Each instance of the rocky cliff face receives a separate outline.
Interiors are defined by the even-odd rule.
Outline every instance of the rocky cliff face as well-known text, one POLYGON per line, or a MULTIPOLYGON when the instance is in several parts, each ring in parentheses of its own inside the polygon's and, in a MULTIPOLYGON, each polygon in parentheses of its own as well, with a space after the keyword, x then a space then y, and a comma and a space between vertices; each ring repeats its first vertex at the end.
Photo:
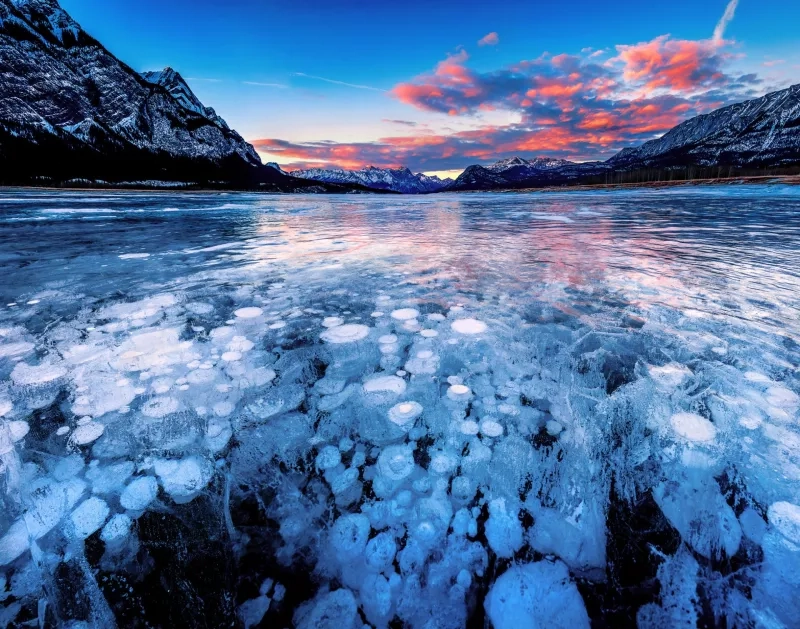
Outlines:
POLYGON ((97 154, 143 166, 150 155, 162 170, 169 158, 203 164, 207 167, 239 164, 243 167, 261 168, 261 162, 256 152, 211 109, 203 106, 179 74, 170 69, 142 76, 119 60, 87 33, 53 0, 0 0, 0 131, 5 140, 0 148, 12 146, 19 152, 23 139, 29 144, 23 154, 35 154, 37 146, 47 145, 50 150, 78 151, 79 156, 97 154))

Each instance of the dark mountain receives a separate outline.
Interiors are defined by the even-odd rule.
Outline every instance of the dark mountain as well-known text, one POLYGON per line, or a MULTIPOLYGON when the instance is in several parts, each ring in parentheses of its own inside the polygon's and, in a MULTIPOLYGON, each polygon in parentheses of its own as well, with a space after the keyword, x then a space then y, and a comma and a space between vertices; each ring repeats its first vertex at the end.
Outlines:
POLYGON ((686 179, 727 175, 749 175, 782 171, 789 167, 800 167, 800 84, 760 98, 725 107, 685 121, 657 139, 649 141, 637 148, 627 148, 605 162, 574 163, 564 160, 541 158, 527 160, 517 157, 501 160, 487 167, 469 166, 448 190, 481 190, 529 188, 590 183, 610 183, 686 179))
POLYGON ((157 185, 160 181, 273 190, 343 191, 355 189, 297 179, 263 166, 255 150, 211 109, 204 106, 177 72, 169 68, 140 75, 118 59, 80 27, 54 0, 0 0, 0 179, 4 183, 62 184, 76 179, 82 184, 129 182, 157 185))
MULTIPOLYGON (((407 168, 378 168, 370 166, 361 170, 351 171, 336 169, 315 169, 292 171, 293 176, 334 183, 349 184, 359 184, 375 189, 388 190, 401 193, 427 193, 439 191, 451 185, 453 181, 449 179, 443 180, 436 176, 429 176, 422 173, 413 173, 407 168)), ((280 168, 276 163, 273 167, 280 168)))

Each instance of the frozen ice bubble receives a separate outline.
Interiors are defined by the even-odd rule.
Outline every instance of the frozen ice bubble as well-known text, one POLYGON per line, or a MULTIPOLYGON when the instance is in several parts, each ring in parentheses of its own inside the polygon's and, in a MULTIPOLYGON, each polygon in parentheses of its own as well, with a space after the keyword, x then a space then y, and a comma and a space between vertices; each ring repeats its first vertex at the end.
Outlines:
POLYGON ((426 338, 433 338, 438 336, 438 332, 436 330, 430 329, 422 329, 419 333, 420 333, 420 335, 426 338))
POLYGON ((547 433, 552 436, 556 436, 560 434, 563 430, 563 426, 558 422, 554 420, 548 420, 545 425, 547 433))
POLYGON ((516 511, 509 512, 505 498, 496 498, 489 503, 489 511, 490 515, 485 526, 485 534, 491 548, 499 557, 510 558, 523 545, 523 530, 516 511))
POLYGON ((230 351, 223 353, 221 357, 223 361, 228 362, 233 362, 241 360, 242 356, 241 352, 235 351, 230 351))
POLYGON ((389 410, 388 415, 391 422, 400 427, 406 427, 422 414, 423 409, 422 405, 414 401, 398 403, 389 410))
MULTIPOLYGON (((149 400, 142 405, 141 412, 145 416, 153 418, 160 418, 176 412, 179 408, 180 404, 178 400, 174 398, 163 396, 159 396, 149 400)), ((191 373, 190 380, 191 382, 191 373)))
POLYGON ((325 446, 319 453, 316 458, 316 464, 318 469, 322 470, 326 470, 334 468, 341 462, 341 454, 339 449, 333 446, 325 446))
POLYGON ((398 341, 398 337, 393 334, 384 335, 378 338, 378 342, 381 344, 393 344, 398 341))
POLYGON ((120 503, 123 508, 133 511, 141 511, 145 510, 157 495, 158 489, 158 484, 155 478, 151 476, 144 476, 132 480, 125 488, 120 496, 120 503))
POLYGON ((132 523, 131 518, 125 514, 116 514, 104 526, 100 536, 102 540, 108 544, 114 542, 118 542, 129 536, 132 523))
POLYGON ((454 331, 460 334, 471 335, 480 334, 486 331, 487 326, 484 322, 474 319, 468 318, 470 319, 459 319, 452 322, 451 327, 454 331))
POLYGON ((56 380, 64 376, 67 372, 66 368, 58 364, 54 364, 45 362, 35 366, 20 362, 14 368, 11 373, 11 379, 16 385, 23 386, 32 386, 43 385, 56 380))
POLYGON ((331 316, 329 317, 325 317, 322 322, 322 327, 330 328, 342 325, 344 321, 341 317, 331 316))
POLYGON ((321 334, 322 340, 332 344, 341 344, 359 341, 367 337, 369 333, 369 327, 361 324, 345 324, 343 325, 330 328, 321 334))
POLYGON ((402 308, 391 311, 391 317, 396 320, 401 321, 406 321, 415 319, 420 315, 419 311, 413 308, 402 308))
POLYGON ((96 422, 89 422, 77 427, 72 433, 69 440, 73 445, 86 445, 95 441, 104 434, 105 428, 103 424, 96 422))
POLYGON ((368 518, 361 514, 344 514, 337 519, 331 530, 331 542, 338 558, 344 562, 350 561, 360 556, 366 547, 370 530, 370 524, 368 518))
POLYGON ((471 395, 471 390, 466 386, 462 384, 453 384, 448 388, 447 393, 447 397, 452 400, 457 401, 463 401, 468 399, 471 395))
POLYGON ((589 629, 590 624, 583 600, 577 588, 571 579, 566 565, 559 561, 552 562, 544 560, 526 564, 514 564, 495 581, 487 594, 484 605, 488 617, 494 629, 519 629, 523 627, 534 629, 589 629))
POLYGON ((483 420, 480 425, 480 432, 484 435, 488 437, 498 437, 502 435, 504 431, 503 426, 497 422, 492 420, 483 420))
POLYGON ((409 447, 404 445, 388 446, 380 453, 377 463, 379 474, 391 480, 396 481, 404 479, 410 475, 414 468, 413 450, 409 447))
POLYGON ((710 442, 714 440, 717 431, 714 425, 707 419, 695 413, 683 412, 674 414, 669 420, 674 430, 681 436, 689 441, 696 442, 710 442))
POLYGON ((442 321, 446 319, 445 315, 444 315, 440 313, 432 313, 427 316, 428 320, 435 321, 442 321))
POLYGON ((479 431, 479 426, 476 422, 471 420, 460 422, 459 426, 459 430, 462 434, 471 436, 473 435, 477 435, 479 431))
POLYGON ((244 307, 236 310, 233 314, 238 318, 245 319, 249 319, 256 318, 262 315, 263 311, 260 307, 244 307))
POLYGON ((13 405, 11 401, 7 399, 0 399, 0 418, 10 414, 13 409, 13 405))
POLYGON ((154 469, 160 480, 163 488, 178 504, 189 502, 208 484, 213 474, 213 468, 208 461, 197 456, 191 456, 182 460, 157 459, 154 463, 154 469))
POLYGON ((381 571, 392 566, 397 549, 396 543, 391 533, 384 532, 377 535, 368 542, 365 553, 367 565, 376 570, 381 571))
POLYGON ((80 539, 84 539, 90 536, 104 524, 110 512, 108 505, 104 500, 96 497, 90 497, 79 505, 70 515, 71 527, 72 532, 80 539))
POLYGON ((21 420, 17 420, 8 422, 9 431, 12 441, 17 442, 25 438, 25 436, 29 433, 30 429, 28 422, 21 420))
POLYGON ((387 393, 400 395, 406 391, 406 383, 402 378, 392 375, 387 376, 380 376, 374 377, 364 382, 363 387, 364 392, 369 393, 387 393))
POLYGON ((794 544, 800 546, 800 506, 784 501, 779 501, 770 505, 767 515, 770 524, 778 530, 781 535, 794 544))

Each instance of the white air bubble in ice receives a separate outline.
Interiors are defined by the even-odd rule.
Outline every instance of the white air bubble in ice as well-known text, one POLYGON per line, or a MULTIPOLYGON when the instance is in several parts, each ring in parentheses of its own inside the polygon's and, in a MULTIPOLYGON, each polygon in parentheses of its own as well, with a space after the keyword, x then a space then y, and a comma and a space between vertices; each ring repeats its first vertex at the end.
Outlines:
POLYGON ((503 426, 499 423, 495 421, 491 420, 483 420, 480 425, 480 432, 485 436, 494 438, 502 435, 504 431, 503 426))
POLYGON ((363 387, 364 392, 369 393, 387 393, 396 395, 400 395, 406 391, 406 383, 402 378, 392 375, 388 376, 380 376, 374 377, 364 382, 363 387))
POLYGON ((337 447, 331 446, 325 446, 319 453, 316 458, 316 464, 317 468, 324 471, 334 468, 341 462, 341 452, 337 447))
POLYGON ((133 511, 142 511, 147 508, 157 495, 158 489, 158 485, 156 479, 151 476, 145 476, 134 479, 127 485, 120 496, 120 503, 123 508, 133 511))
POLYGON ((70 436, 69 443, 76 445, 87 445, 95 441, 101 437, 105 431, 105 427, 103 424, 96 422, 89 422, 79 426, 74 430, 70 436))
POLYGON ((334 327, 327 330, 321 334, 321 339, 332 344, 341 344, 354 342, 362 340, 368 336, 369 332, 369 327, 361 324, 345 324, 343 325, 334 327))
POLYGON ((470 388, 465 385, 461 384, 453 384, 448 388, 447 393, 447 397, 455 401, 463 401, 467 400, 471 396, 471 392, 470 388))
POLYGON ((244 307, 234 311, 234 315, 238 318, 245 319, 249 319, 256 318, 262 315, 263 311, 260 307, 244 307))
POLYGON ((714 425, 708 420, 698 414, 686 412, 675 413, 669 420, 674 430, 681 436, 691 442, 710 442, 715 439, 717 431, 714 425))
POLYGON ((389 420, 396 425, 404 428, 409 426, 414 420, 422 414, 423 409, 422 405, 414 401, 398 403, 388 411, 389 420))
POLYGON ((487 325, 483 322, 476 319, 467 318, 469 319, 459 319, 451 323, 451 327, 456 333, 467 335, 473 335, 480 334, 486 331, 487 325))
POLYGON ((378 458, 377 464, 379 473, 383 476, 393 481, 403 480, 410 475, 414 468, 413 452, 409 446, 401 445, 389 446, 382 451, 378 458))
POLYGON ((784 537, 795 545, 800 546, 800 506, 784 501, 779 501, 770 505, 767 514, 769 523, 777 529, 784 537))
POLYGON ((401 321, 406 321, 416 319, 420 314, 418 310, 411 308, 402 308, 391 311, 391 317, 396 320, 401 321))
POLYGON ((342 325, 344 321, 341 317, 331 316, 323 319, 322 324, 323 327, 330 328, 342 325))
POLYGON ((90 497, 79 505, 70 515, 71 527, 71 532, 80 539, 85 539, 101 528, 109 515, 110 509, 105 501, 96 497, 90 497))

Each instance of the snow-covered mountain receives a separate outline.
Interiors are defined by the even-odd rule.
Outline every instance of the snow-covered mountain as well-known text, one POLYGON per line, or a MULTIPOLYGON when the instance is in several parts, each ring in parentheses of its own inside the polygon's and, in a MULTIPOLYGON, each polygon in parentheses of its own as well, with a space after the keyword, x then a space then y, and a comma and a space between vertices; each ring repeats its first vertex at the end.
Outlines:
POLYGON ((359 184, 374 189, 389 190, 402 193, 427 193, 442 190, 452 183, 451 179, 441 179, 436 176, 428 176, 421 173, 414 174, 408 168, 384 169, 371 166, 361 170, 351 171, 336 169, 314 169, 291 171, 292 176, 334 183, 347 184, 359 184))
POLYGON ((728 106, 688 120, 675 127, 660 138, 648 142, 637 148, 625 149, 607 162, 617 168, 682 165, 778 166, 800 162, 800 84, 786 89, 768 94, 760 98, 728 106))
POLYGON ((229 130, 227 123, 217 114, 213 108, 204 106, 192 91, 181 75, 169 66, 164 69, 157 71, 147 71, 142 73, 142 77, 149 83, 162 86, 186 109, 194 112, 213 122, 222 129, 229 130))
POLYGON ((537 171, 557 169, 566 166, 575 164, 567 160, 561 159, 542 157, 537 157, 532 160, 528 160, 518 157, 513 157, 500 160, 486 167, 489 170, 496 173, 503 173, 515 169, 537 171))
POLYGON ((600 162, 577 163, 562 159, 540 157, 530 160, 516 157, 500 160, 486 167, 478 165, 468 167, 448 189, 453 190, 485 190, 505 188, 518 188, 575 183, 581 178, 590 175, 595 175, 611 169, 600 162))

